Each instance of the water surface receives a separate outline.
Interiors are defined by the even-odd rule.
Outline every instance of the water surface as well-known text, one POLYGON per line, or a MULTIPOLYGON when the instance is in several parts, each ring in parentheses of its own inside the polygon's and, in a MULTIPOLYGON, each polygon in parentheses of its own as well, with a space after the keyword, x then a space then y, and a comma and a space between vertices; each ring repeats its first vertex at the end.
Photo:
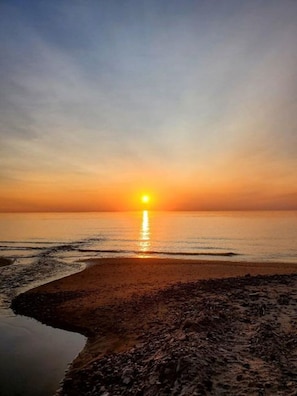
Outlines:
POLYGON ((297 237, 297 211, 278 212, 144 212, 104 213, 11 214, 0 214, 0 255, 16 258, 19 263, 27 263, 36 258, 45 257, 70 262, 83 258, 126 256, 144 256, 161 257, 174 254, 179 257, 218 255, 218 259, 229 253, 240 256, 240 260, 251 261, 276 261, 295 262, 297 253, 296 241, 297 237))
POLYGON ((0 320, 0 396, 49 396, 53 395, 59 386, 59 382, 63 379, 64 373, 70 363, 83 348, 85 343, 85 338, 79 334, 68 332, 43 325, 31 318, 16 316, 3 311, 0 320))

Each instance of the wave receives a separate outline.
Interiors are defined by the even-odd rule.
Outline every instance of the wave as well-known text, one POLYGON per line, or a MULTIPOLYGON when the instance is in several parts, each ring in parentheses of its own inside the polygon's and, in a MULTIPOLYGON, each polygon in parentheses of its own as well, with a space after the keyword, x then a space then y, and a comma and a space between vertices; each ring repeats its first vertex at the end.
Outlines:
POLYGON ((0 241, 0 244, 28 244, 39 245, 37 244, 44 245, 52 245, 59 244, 59 242, 57 241, 15 241, 3 240, 5 241, 0 241))
POLYGON ((185 251, 179 250, 137 250, 132 248, 122 249, 103 249, 93 248, 88 244, 104 240, 102 237, 93 237, 76 241, 62 242, 59 243, 46 241, 37 243, 36 241, 27 242, 23 241, 17 245, 17 242, 11 242, 1 245, 0 241, 0 251, 15 252, 15 258, 23 258, 19 253, 26 251, 31 255, 25 258, 36 258, 55 257, 59 256, 63 253, 69 252, 67 253, 73 252, 74 256, 75 256, 79 253, 100 255, 101 254, 113 255, 117 256, 121 255, 140 256, 180 256, 197 257, 201 256, 226 257, 238 256, 239 254, 222 247, 208 246, 195 247, 199 249, 199 250, 186 249, 185 251))
POLYGON ((46 248, 41 247, 29 246, 31 247, 25 246, 0 246, 0 251, 5 250, 11 250, 15 251, 22 250, 43 250, 46 248))
POLYGON ((153 250, 143 251, 133 250, 111 249, 77 249, 78 252, 87 253, 99 253, 122 254, 129 254, 144 255, 159 255, 182 256, 218 256, 227 257, 236 256, 240 253, 230 252, 198 252, 170 251, 157 251, 153 250))

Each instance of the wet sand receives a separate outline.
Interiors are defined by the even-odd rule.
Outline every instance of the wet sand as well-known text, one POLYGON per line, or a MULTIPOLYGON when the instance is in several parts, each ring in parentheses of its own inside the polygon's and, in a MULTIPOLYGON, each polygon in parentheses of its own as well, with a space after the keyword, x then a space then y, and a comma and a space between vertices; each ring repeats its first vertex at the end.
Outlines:
POLYGON ((87 345, 74 362, 66 376, 61 394, 74 395, 200 395, 277 394, 291 395, 297 386, 297 338, 296 334, 297 286, 297 275, 274 275, 279 274, 297 274, 297 264, 266 263, 163 259, 115 259, 92 259, 89 267, 79 273, 31 290, 17 297, 11 306, 18 313, 34 317, 42 322, 68 330, 78 331, 88 337, 87 345))

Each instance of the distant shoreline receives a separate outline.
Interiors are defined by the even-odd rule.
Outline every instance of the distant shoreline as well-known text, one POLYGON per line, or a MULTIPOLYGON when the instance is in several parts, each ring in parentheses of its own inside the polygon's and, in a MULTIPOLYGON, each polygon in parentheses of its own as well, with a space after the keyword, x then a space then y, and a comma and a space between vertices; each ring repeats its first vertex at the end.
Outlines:
MULTIPOLYGON (((241 311, 254 304, 254 295, 263 310, 261 318, 246 316, 242 319, 260 324, 264 320, 266 311, 271 315, 273 303, 276 310, 283 308, 277 303, 279 296, 273 294, 275 290, 283 290, 283 295, 287 295, 284 301, 292 301, 292 290, 296 289, 297 276, 288 274, 297 274, 297 263, 256 263, 183 259, 165 259, 111 258, 88 260, 89 265, 83 271, 28 291, 13 299, 12 307, 16 313, 34 317, 44 323, 68 330, 80 332, 89 338, 85 348, 73 363, 65 381, 61 394, 76 395, 76 389, 82 395, 86 392, 83 378, 88 374, 91 383, 98 394, 97 384, 91 381, 98 381, 94 367, 94 361, 100 366, 107 356, 114 356, 121 359, 150 340, 153 345, 156 341, 156 331, 163 326, 162 334, 171 333, 179 321, 171 315, 182 315, 188 302, 190 308, 189 319, 195 328, 197 320, 194 316, 203 310, 193 311, 194 304, 201 304, 204 295, 196 292, 201 288, 207 290, 208 297, 205 304, 220 304, 222 298, 231 310, 236 310, 242 305, 241 311), (245 299, 241 299, 241 291, 250 288, 254 290, 250 293, 245 293, 245 299), (286 294, 286 285, 295 283, 286 294), (264 298, 263 293, 269 296, 264 298), (257 297, 261 295, 262 301, 257 297), (228 294, 233 297, 227 298, 228 294)), ((103 377, 99 385, 113 394, 126 394, 115 392, 115 388, 109 388, 103 377)), ((175 340, 177 350, 187 333, 179 323, 181 341, 175 340)), ((129 388, 132 384, 132 379, 125 379, 122 373, 122 383, 119 387, 129 388)), ((163 395, 161 389, 164 384, 158 380, 156 395, 163 395)), ((209 332, 214 324, 205 325, 209 332)), ((221 309, 217 312, 214 316, 221 315, 221 309)), ((205 350, 212 347, 206 343, 205 350)), ((110 370, 117 368, 110 365, 110 370)), ((235 320, 232 315, 229 321, 235 320)), ((205 340, 204 332, 201 339, 205 340)), ((132 367, 126 365, 127 370, 132 367)), ((237 394, 230 391, 230 395, 237 394)))

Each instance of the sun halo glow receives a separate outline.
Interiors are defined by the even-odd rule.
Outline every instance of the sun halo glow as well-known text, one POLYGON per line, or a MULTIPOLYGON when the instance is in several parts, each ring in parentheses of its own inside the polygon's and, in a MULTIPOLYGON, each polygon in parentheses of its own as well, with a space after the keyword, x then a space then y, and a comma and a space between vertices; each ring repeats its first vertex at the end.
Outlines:
POLYGON ((141 198, 142 203, 146 204, 149 203, 150 199, 150 196, 148 195, 143 195, 141 198))

